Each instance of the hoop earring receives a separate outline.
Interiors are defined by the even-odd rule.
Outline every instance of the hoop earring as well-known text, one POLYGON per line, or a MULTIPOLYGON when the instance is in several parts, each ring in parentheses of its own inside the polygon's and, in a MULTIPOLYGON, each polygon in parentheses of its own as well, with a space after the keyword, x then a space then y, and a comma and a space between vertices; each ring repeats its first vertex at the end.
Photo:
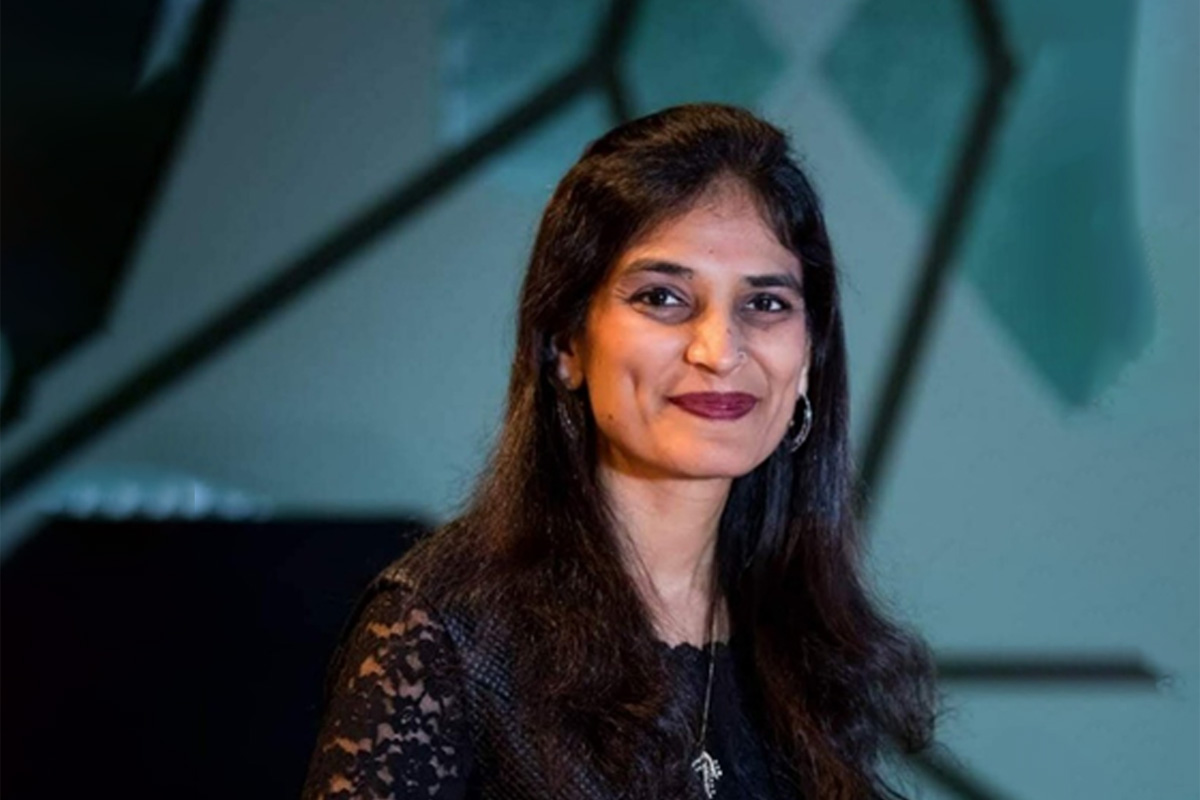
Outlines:
MULTIPOLYGON (((801 447, 811 431, 813 412, 812 406, 806 395, 800 395, 800 401, 803 401, 802 423, 799 432, 793 437, 784 436, 784 443, 789 453, 794 453, 801 447)), ((789 422, 789 430, 794 426, 795 420, 794 416, 789 422)))
POLYGON ((579 439, 579 429, 572 417, 571 411, 568 406, 566 401, 560 394, 555 401, 556 413, 560 425, 570 439, 575 440, 579 439))

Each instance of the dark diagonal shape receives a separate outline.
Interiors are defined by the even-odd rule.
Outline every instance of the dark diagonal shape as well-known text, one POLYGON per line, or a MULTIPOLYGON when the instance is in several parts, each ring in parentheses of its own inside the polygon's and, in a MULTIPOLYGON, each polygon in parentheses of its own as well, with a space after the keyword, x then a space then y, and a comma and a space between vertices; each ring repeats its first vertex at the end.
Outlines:
POLYGON ((274 277, 187 335, 169 349, 123 379, 99 399, 26 449, 0 475, 0 501, 11 500, 63 459, 284 308, 330 276, 351 264, 348 259, 460 182, 477 167, 545 121, 587 90, 607 83, 627 36, 636 6, 635 0, 620 0, 613 4, 591 52, 477 137, 442 158, 376 202, 364 212, 324 238, 302 256, 274 271, 274 277))
MULTIPOLYGON (((870 491, 880 483, 926 349, 950 270, 966 231, 996 136, 1002 124, 1004 100, 1016 73, 998 13, 989 0, 968 0, 976 44, 985 56, 986 80, 975 106, 963 146, 954 165, 949 187, 941 202, 899 337, 891 356, 883 389, 872 416, 861 464, 857 513, 865 528, 868 521, 870 491)), ((1115 681, 1154 682, 1154 673, 1138 659, 1085 659, 1046 657, 1029 660, 973 657, 939 660, 939 676, 944 680, 1020 683, 1115 681)), ((909 757, 915 768, 928 780, 966 800, 1000 800, 1004 796, 955 761, 945 747, 909 757)))
POLYGON ((1006 800, 1009 796, 990 786, 955 761, 948 751, 942 748, 933 750, 910 758, 916 770, 931 782, 953 793, 964 800, 1006 800))
MULTIPOLYGON (((970 219, 996 135, 1001 125, 1005 98, 1016 73, 998 13, 989 0, 969 0, 976 44, 984 54, 987 78, 973 113, 964 145, 955 164, 948 190, 942 201, 896 346, 891 356, 884 387, 871 421, 861 465, 858 516, 867 525, 870 492, 881 480, 920 366, 952 266, 970 219)), ((937 659, 940 680, 1027 686, 1040 684, 1063 685, 1128 683, 1154 687, 1160 675, 1138 656, 1081 657, 1052 655, 1023 658, 988 655, 937 659)), ((943 747, 908 757, 915 768, 928 780, 966 800, 1000 800, 1004 796, 953 759, 949 750, 943 747)))
POLYGON ((1006 655, 976 655, 938 658, 939 681, 961 681, 977 685, 981 683, 1017 684, 1062 683, 1126 683, 1154 688, 1162 676, 1138 654, 1125 654, 1106 656, 1039 656, 1018 658, 1006 655))
MULTIPOLYGON (((134 83, 156 18, 167 14, 170 2, 126 3, 110 11, 88 11, 78 20, 70 2, 32 15, 43 22, 25 21, 3 37, 29 38, 22 49, 33 48, 63 56, 77 47, 67 29, 87 30, 86 39, 109 43, 50 69, 47 61, 32 65, 28 56, 5 54, 5 93, 15 89, 15 111, 8 125, 16 134, 1 147, 5 172, 4 188, 12 213, 5 220, 0 245, 4 281, 12 288, 0 306, 10 357, 10 372, 0 399, 0 431, 17 424, 36 392, 37 377, 103 329, 128 271, 128 262, 204 90, 204 79, 228 12, 228 0, 204 0, 189 20, 185 46, 176 61, 140 87, 134 83), (53 36, 39 28, 66 11, 72 24, 55 26, 53 36), (139 6, 149 12, 138 26, 127 24, 139 6)), ((27 17, 37 2, 18 2, 18 17, 27 17)))
POLYGON ((594 47, 596 53, 612 54, 612 57, 605 58, 601 66, 601 83, 614 126, 633 119, 633 113, 621 73, 619 55, 622 51, 624 42, 628 39, 628 31, 632 29, 637 8, 637 4, 631 0, 615 0, 611 8, 611 12, 596 40, 594 47))
POLYGON ((633 115, 629 102, 627 92, 616 65, 610 65, 603 78, 605 94, 610 114, 614 125, 619 125, 632 119, 633 115))
POLYGON ((872 416, 864 452, 861 458, 859 517, 866 523, 870 493, 881 480, 925 352, 950 270, 964 236, 996 135, 1000 128, 1005 97, 1015 75, 1015 68, 997 12, 989 0, 968 0, 976 44, 985 55, 986 75, 985 86, 977 101, 963 147, 955 163, 948 190, 941 202, 927 249, 920 263, 920 275, 908 303, 908 311, 894 349, 888 361, 889 366, 883 389, 872 416))
POLYGON ((640 0, 612 0, 609 11, 598 31, 591 50, 591 57, 607 65, 614 65, 618 63, 628 40, 629 34, 633 27, 640 0))
MULTIPOLYGON (((1107 656, 1041 656, 1018 658, 1008 655, 977 655, 939 658, 938 663, 939 682, 962 682, 975 686, 987 684, 1017 687, 1023 689, 1038 685, 1056 688, 1063 686, 1131 684, 1136 688, 1155 688, 1161 676, 1137 654, 1107 656)), ((914 768, 928 780, 966 800, 1000 800, 1005 796, 987 785, 954 759, 946 747, 938 746, 928 752, 908 757, 914 768)))

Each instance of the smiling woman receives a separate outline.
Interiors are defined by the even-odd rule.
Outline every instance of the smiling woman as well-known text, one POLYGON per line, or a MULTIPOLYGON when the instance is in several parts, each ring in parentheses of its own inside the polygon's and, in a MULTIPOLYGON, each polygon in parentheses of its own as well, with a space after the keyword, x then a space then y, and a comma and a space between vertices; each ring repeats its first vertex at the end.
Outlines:
POLYGON ((700 104, 673 108, 623 125, 591 144, 558 186, 542 220, 520 299, 518 334, 503 429, 482 481, 464 512, 374 580, 331 667, 328 706, 306 785, 305 797, 540 798, 898 798, 880 773, 888 748, 917 752, 931 742, 934 714, 932 665, 924 645, 882 613, 863 582, 848 453, 846 361, 834 263, 818 201, 779 130, 738 108, 700 104))
POLYGON ((659 225, 628 246, 592 300, 584 329, 560 354, 560 374, 570 388, 585 384, 599 434, 598 469, 657 479, 712 479, 726 495, 730 480, 750 472, 778 446, 800 397, 806 395, 809 354, 799 258, 781 245, 748 192, 732 178, 713 184, 691 209, 659 225))

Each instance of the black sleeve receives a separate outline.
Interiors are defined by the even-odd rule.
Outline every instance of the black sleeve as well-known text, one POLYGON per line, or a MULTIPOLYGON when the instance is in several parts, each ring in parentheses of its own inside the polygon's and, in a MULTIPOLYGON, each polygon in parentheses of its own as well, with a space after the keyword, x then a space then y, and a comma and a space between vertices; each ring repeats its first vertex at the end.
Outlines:
POLYGON ((454 644, 434 613, 420 604, 406 585, 385 584, 363 607, 336 660, 329 698, 303 792, 303 800, 369 798, 457 800, 464 797, 473 759, 465 716, 461 669, 454 644))

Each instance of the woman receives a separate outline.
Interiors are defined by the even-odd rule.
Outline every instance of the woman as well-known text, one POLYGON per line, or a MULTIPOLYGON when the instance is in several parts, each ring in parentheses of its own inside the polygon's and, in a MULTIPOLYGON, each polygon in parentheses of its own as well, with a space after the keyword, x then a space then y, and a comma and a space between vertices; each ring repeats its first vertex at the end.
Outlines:
POLYGON ((834 264, 818 200, 777 129, 739 109, 714 104, 675 107, 621 126, 594 142, 560 183, 544 215, 520 298, 518 336, 503 430, 484 477, 463 515, 422 543, 377 579, 332 670, 331 697, 307 782, 306 797, 671 798, 896 797, 879 772, 888 745, 915 752, 931 740, 934 698, 931 663, 922 644, 880 614, 864 587, 852 510, 846 362, 834 264))

